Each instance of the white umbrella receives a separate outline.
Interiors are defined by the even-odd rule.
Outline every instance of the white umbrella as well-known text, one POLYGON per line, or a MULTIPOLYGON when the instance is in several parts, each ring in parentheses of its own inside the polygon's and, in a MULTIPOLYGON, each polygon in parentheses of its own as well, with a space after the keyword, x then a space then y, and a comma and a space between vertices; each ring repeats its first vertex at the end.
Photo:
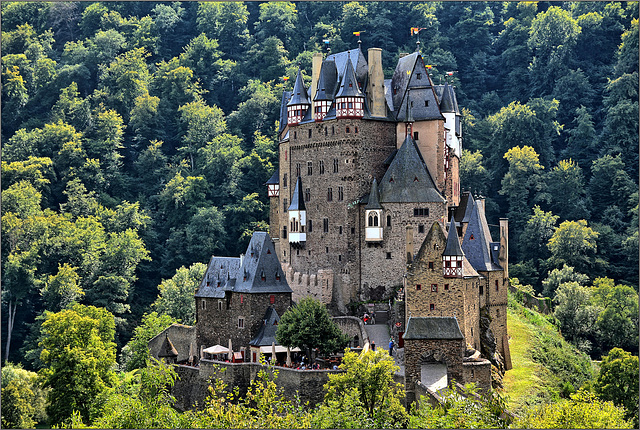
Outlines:
POLYGON ((203 352, 205 352, 209 354, 217 354, 228 353, 229 349, 223 346, 219 345, 214 345, 203 350, 203 352))
POLYGON ((229 339, 229 348, 228 346, 229 352, 228 357, 229 361, 231 361, 233 360, 233 356, 232 343, 231 339, 229 339))
POLYGON ((272 342, 272 357, 271 359, 272 363, 275 363, 276 359, 276 351, 275 342, 272 342))
POLYGON ((291 356, 291 352, 289 347, 287 347, 287 354, 286 363, 287 367, 291 367, 292 363, 291 356))

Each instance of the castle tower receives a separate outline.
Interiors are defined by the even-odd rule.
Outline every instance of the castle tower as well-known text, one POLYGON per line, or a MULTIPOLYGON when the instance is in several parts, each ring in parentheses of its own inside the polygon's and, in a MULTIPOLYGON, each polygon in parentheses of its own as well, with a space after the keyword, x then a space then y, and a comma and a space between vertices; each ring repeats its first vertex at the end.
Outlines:
POLYGON ((379 202, 377 179, 374 178, 369 196, 369 200, 365 208, 365 217, 366 221, 365 236, 365 241, 370 242, 379 242, 383 240, 383 231, 382 224, 383 222, 382 207, 379 202))
POLYGON ((462 266, 464 254, 460 246, 458 234, 456 229, 454 216, 452 214, 449 228, 446 246, 442 255, 443 271, 444 278, 462 278, 462 266))
POLYGON ((324 62, 323 61, 319 74, 317 85, 317 90, 314 97, 314 119, 317 123, 323 121, 333 102, 333 94, 335 94, 335 88, 337 81, 337 72, 334 60, 328 60, 324 62))
POLYGON ((362 118, 364 115, 364 95, 360 89, 349 53, 349 56, 339 90, 335 97, 336 111, 336 119, 347 118, 362 118))
POLYGON ((302 193, 302 186, 301 177, 298 176, 292 198, 291 204, 288 209, 289 226, 290 230, 289 237, 289 243, 294 244, 303 245, 306 241, 306 210, 302 193))
POLYGON ((292 95, 287 105, 287 122, 289 126, 298 124, 302 121, 311 105, 303 80, 300 69, 298 71, 292 95))

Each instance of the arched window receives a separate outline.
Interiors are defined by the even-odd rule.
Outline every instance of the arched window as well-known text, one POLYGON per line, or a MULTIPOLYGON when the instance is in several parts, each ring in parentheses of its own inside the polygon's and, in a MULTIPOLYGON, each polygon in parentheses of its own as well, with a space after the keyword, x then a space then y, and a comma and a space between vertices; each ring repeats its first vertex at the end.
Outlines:
POLYGON ((368 226, 371 227, 378 227, 379 223, 378 216, 378 214, 374 212, 373 212, 369 214, 368 221, 368 226))

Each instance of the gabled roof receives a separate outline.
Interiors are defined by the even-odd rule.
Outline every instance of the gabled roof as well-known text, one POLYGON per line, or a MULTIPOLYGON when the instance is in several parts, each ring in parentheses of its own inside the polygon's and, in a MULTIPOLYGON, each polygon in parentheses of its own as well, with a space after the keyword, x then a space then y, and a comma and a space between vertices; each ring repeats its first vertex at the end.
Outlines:
POLYGON ((468 223, 470 219, 471 213, 473 209, 474 203, 473 197, 472 197, 470 192, 464 191, 461 195, 459 205, 456 209, 455 216, 456 222, 461 223, 468 223))
POLYGON ((275 309, 271 306, 269 306, 266 311, 263 320, 263 322, 257 334, 249 343, 250 345, 259 347, 262 346, 272 345, 274 342, 277 346, 279 344, 276 340, 276 332, 280 318, 275 309))
POLYGON ((316 95, 313 101, 328 100, 333 100, 335 94, 338 81, 338 73, 336 67, 335 61, 326 59, 328 60, 323 61, 319 75, 316 95))
POLYGON ((399 202, 409 202, 416 203, 437 202, 442 203, 446 201, 437 189, 430 173, 420 154, 415 142, 411 136, 407 136, 404 142, 393 159, 382 180, 379 186, 380 190, 380 203, 399 202))
POLYGON ((364 56, 360 49, 356 49, 332 54, 327 57, 326 61, 334 61, 336 69, 339 72, 338 81, 342 80, 347 61, 350 60, 357 79, 359 83, 364 84, 368 71, 368 65, 364 56))
POLYGON ((303 80, 300 69, 298 70, 292 96, 287 105, 288 106, 301 104, 306 105, 311 105, 303 80))
POLYGON ((489 271, 502 270, 495 260, 493 261, 490 249, 490 244, 492 241, 484 212, 478 202, 473 202, 473 207, 462 244, 462 250, 469 261, 476 271, 489 271))
POLYGON ((364 95, 360 89, 358 81, 351 61, 347 61, 345 67, 345 71, 343 72, 340 84, 340 87, 335 97, 364 97, 364 95))
POLYGON ((291 293, 292 291, 283 272, 279 261, 271 237, 265 232, 254 232, 248 247, 237 277, 234 284, 229 283, 231 291, 249 293, 291 293))
POLYGON ((238 257, 218 257, 212 256, 204 276, 196 290, 195 297, 210 298, 224 298, 225 294, 225 290, 228 286, 229 281, 236 278, 241 264, 241 259, 238 257))
POLYGON ((430 340, 434 339, 445 340, 459 340, 464 338, 461 332, 456 317, 411 317, 410 315, 404 336, 404 340, 430 340))
POLYGON ((369 196, 367 205, 365 207, 366 210, 381 209, 383 208, 380 204, 379 199, 379 194, 378 189, 377 180, 374 178, 369 196))
POLYGON ((273 174, 270 178, 264 185, 275 185, 279 184, 279 173, 278 169, 276 169, 273 174))
POLYGON ((397 121, 406 121, 407 109, 407 104, 412 107, 411 113, 414 120, 443 119, 442 115, 439 108, 439 102, 435 92, 433 84, 425 67, 423 59, 419 52, 415 52, 400 59, 393 76, 392 81, 393 103, 397 121))
POLYGON ((288 209, 289 211, 296 210, 302 211, 306 210, 304 200, 301 189, 302 187, 301 182, 301 178, 302 177, 298 176, 292 197, 291 203, 288 209))
POLYGON ((458 233, 455 224, 455 219, 452 215, 448 233, 446 246, 442 256, 463 256, 464 254, 460 246, 458 233))

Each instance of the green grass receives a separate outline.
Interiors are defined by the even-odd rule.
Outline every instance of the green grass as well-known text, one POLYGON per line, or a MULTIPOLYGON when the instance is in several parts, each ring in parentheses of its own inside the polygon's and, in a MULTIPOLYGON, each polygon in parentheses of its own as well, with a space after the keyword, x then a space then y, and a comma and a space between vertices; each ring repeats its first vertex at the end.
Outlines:
POLYGON ((508 397, 508 408, 515 413, 524 408, 528 409, 534 405, 556 401, 561 397, 565 397, 572 392, 572 387, 577 390, 580 386, 590 381, 594 374, 593 365, 588 357, 564 340, 552 322, 552 318, 525 308, 510 297, 508 311, 508 331, 513 368, 505 373, 504 380, 504 390, 508 397))

